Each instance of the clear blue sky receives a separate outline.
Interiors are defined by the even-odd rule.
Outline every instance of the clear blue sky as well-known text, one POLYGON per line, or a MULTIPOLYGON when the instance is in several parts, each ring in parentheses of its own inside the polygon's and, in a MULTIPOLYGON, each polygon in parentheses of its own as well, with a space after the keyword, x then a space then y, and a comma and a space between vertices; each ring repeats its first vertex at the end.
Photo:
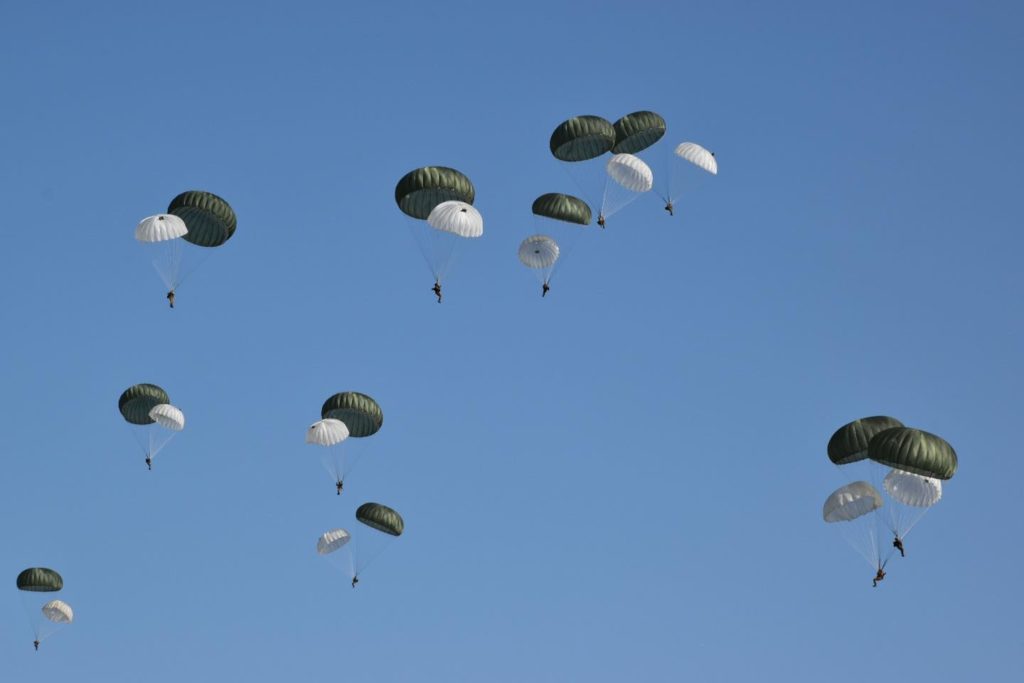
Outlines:
POLYGON ((1023 651, 1020 537, 1022 315, 1020 7, 1013 3, 643 3, 616 3, 55 2, 10 4, 0 22, 0 192, 2 199, 0 476, 0 678, 7 681, 683 681, 1013 680, 1023 651), (662 113, 669 131, 650 158, 687 139, 717 151, 720 176, 697 176, 673 219, 649 196, 583 236, 544 300, 514 251, 537 228, 529 206, 539 193, 575 190, 546 147, 553 126, 578 113, 615 118, 642 108, 662 113), (876 591, 867 566, 820 517, 824 496, 850 478, 827 462, 824 445, 841 423, 879 413, 944 436, 960 453, 960 470, 876 591), (455 166, 474 180, 486 234, 459 253, 441 304, 392 191, 404 172, 428 164, 455 166), (174 312, 132 228, 185 189, 207 189, 229 200, 240 218, 237 234, 182 285, 174 312), (343 389, 369 393, 382 404, 385 419, 339 499, 303 433, 327 396, 343 389), (353 511, 373 499, 402 512, 407 531, 369 568, 358 588, 313 550, 318 534, 337 525, 357 529, 353 511), (161 384, 189 419, 149 473, 115 406, 120 391, 140 381, 161 384), (59 569, 78 619, 35 651, 13 578, 35 564, 59 569))

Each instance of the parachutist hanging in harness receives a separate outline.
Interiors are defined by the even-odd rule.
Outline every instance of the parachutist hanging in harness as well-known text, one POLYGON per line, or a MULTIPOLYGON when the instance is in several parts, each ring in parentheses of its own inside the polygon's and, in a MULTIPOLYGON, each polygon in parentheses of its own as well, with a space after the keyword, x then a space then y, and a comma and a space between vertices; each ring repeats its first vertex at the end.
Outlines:
POLYGON ((542 292, 542 298, 545 297, 548 292, 551 288, 547 282, 543 283, 542 292))
POLYGON ((148 453, 145 459, 145 462, 148 470, 152 471, 152 457, 148 453))
POLYGON ((33 643, 35 650, 38 651, 40 643, 40 641, 38 640, 34 640, 33 643))
POLYGON ((896 536, 894 539, 892 544, 894 548, 898 549, 901 555, 901 557, 905 557, 905 553, 903 543, 899 536, 896 536))
POLYGON ((441 286, 439 281, 435 281, 434 286, 433 284, 432 290, 436 296, 439 304, 442 302, 442 295, 441 286))
POLYGON ((672 202, 673 201, 668 201, 665 206, 664 209, 666 211, 671 215, 669 216, 674 216, 674 206, 672 202))
POLYGON ((878 582, 883 580, 885 578, 886 574, 882 566, 879 566, 876 575, 873 580, 873 587, 877 587, 878 582))
POLYGON ((341 495, 343 488, 343 480, 339 479, 336 483, 337 495, 341 495))
POLYGON ((605 228, 605 218, 603 214, 604 213, 600 213, 598 219, 597 218, 597 223, 602 229, 605 228))
POLYGON ((168 299, 170 308, 174 308, 175 297, 175 293, 173 289, 167 293, 166 298, 168 299))
POLYGON ((354 575, 351 582, 352 588, 355 588, 357 583, 359 582, 358 576, 354 575))

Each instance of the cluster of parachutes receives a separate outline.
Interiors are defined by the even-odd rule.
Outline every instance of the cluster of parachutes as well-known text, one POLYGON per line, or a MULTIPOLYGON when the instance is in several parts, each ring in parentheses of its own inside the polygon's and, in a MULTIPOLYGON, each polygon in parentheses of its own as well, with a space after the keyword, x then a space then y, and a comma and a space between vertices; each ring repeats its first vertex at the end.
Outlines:
POLYGON ((166 391, 158 385, 147 383, 132 385, 119 396, 118 408, 126 423, 131 426, 134 435, 145 455, 146 466, 150 469, 156 456, 169 442, 175 435, 183 430, 185 425, 185 416, 179 408, 171 404, 170 399, 166 391))
POLYGON ((221 197, 205 191, 186 191, 176 196, 170 203, 166 212, 144 218, 136 225, 135 239, 146 245, 153 255, 153 263, 167 290, 167 297, 173 309, 175 298, 174 293, 190 271, 183 271, 184 253, 183 241, 199 247, 209 248, 221 246, 231 238, 237 228, 237 218, 231 206, 221 197))
POLYGON ((851 544, 877 572, 875 581, 883 579, 888 561, 897 549, 904 556, 904 539, 927 511, 942 498, 942 481, 950 479, 955 473, 958 465, 957 455, 951 445, 939 436, 920 430, 906 427, 897 419, 886 416, 873 416, 857 420, 840 427, 829 440, 827 451, 830 462, 845 469, 864 466, 866 477, 847 484, 830 493, 823 506, 824 522, 840 524, 851 544))
MULTIPOLYGON (((334 481, 337 495, 341 495, 347 475, 355 464, 354 460, 346 457, 343 443, 349 438, 364 438, 377 434, 383 423, 383 413, 378 403, 366 394, 348 391, 334 394, 325 401, 321 409, 321 419, 311 424, 306 433, 306 443, 327 449, 324 458, 324 464, 334 481)), ((350 552, 347 557, 353 588, 358 581, 358 574, 383 550, 384 546, 372 547, 370 552, 357 555, 353 544, 349 545, 352 535, 347 529, 335 528, 323 533, 317 541, 318 555, 336 557, 335 553, 347 546, 350 552)), ((383 504, 368 502, 359 506, 355 514, 356 520, 368 527, 384 534, 386 538, 401 536, 404 529, 404 521, 398 512, 383 504)))
POLYGON ((35 638, 34 644, 37 651, 41 642, 54 633, 60 626, 72 623, 74 616, 73 610, 69 604, 59 599, 51 599, 40 605, 31 603, 41 602, 34 597, 40 593, 47 594, 57 592, 63 589, 64 582, 60 574, 52 569, 41 567, 32 567, 19 572, 16 581, 16 585, 22 596, 26 609, 29 613, 35 638))

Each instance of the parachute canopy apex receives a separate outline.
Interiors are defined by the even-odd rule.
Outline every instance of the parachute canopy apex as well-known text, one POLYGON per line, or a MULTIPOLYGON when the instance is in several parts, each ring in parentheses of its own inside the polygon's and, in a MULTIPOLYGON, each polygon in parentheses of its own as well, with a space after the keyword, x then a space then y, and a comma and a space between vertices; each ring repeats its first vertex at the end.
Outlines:
POLYGON ((53 592, 60 591, 63 587, 63 579, 57 572, 51 569, 42 567, 34 567, 23 570, 17 577, 16 582, 18 590, 36 592, 53 592))
POLYGON ((142 383, 128 388, 120 396, 118 402, 119 411, 127 422, 137 425, 146 425, 154 423, 154 419, 149 414, 157 405, 170 403, 170 399, 167 393, 160 387, 154 384, 142 383))
POLYGON ((827 451, 829 459, 836 465, 843 465, 862 460, 868 457, 868 446, 872 437, 880 432, 893 427, 902 427, 903 425, 899 420, 886 416, 873 416, 856 420, 841 427, 833 434, 828 443, 827 451))
POLYGON ((611 151, 617 154, 622 153, 635 154, 651 146, 663 137, 666 131, 666 123, 663 117, 653 111, 637 111, 622 117, 614 123, 616 138, 615 144, 611 151))
POLYGON ((938 436, 921 430, 904 427, 895 427, 880 432, 871 439, 868 449, 868 458, 896 469, 915 474, 946 480, 954 475, 958 466, 958 459, 955 451, 950 444, 938 436))
POLYGON ((361 505, 356 512, 357 520, 381 532, 394 536, 400 536, 404 529, 404 520, 395 510, 382 504, 370 502, 361 505))

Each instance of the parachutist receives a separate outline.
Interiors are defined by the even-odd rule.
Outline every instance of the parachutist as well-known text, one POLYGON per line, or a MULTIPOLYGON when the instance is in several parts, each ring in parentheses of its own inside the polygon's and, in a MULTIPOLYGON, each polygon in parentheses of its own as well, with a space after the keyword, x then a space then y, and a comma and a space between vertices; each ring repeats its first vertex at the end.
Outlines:
POLYGON ((602 212, 597 219, 597 223, 602 229, 605 228, 605 218, 602 212))
POLYGON ((894 548, 898 549, 901 555, 901 557, 905 557, 905 553, 903 543, 901 539, 896 535, 892 544, 894 548))
POLYGON ((343 481, 339 479, 336 483, 337 495, 341 495, 343 488, 343 481))
POLYGON ((174 308, 175 294, 174 290, 170 290, 165 297, 168 299, 170 308, 174 308))
POLYGON ((152 457, 149 455, 146 456, 145 462, 148 470, 152 471, 152 457))
POLYGON ((545 282, 544 284, 543 282, 542 294, 542 298, 546 296, 546 295, 550 290, 550 286, 545 282))
POLYGON ((351 584, 353 589, 354 587, 355 589, 357 582, 358 584, 359 580, 357 576, 353 576, 351 584))
POLYGON ((674 207, 672 202, 670 201, 669 200, 664 208, 665 212, 666 211, 671 215, 669 216, 674 216, 674 207))
POLYGON ((35 650, 38 651, 40 643, 40 641, 38 640, 34 640, 33 643, 35 650))
POLYGON ((873 587, 877 587, 878 582, 881 581, 885 578, 886 574, 883 568, 879 567, 877 571, 876 575, 873 580, 873 587))
POLYGON ((442 302, 442 297, 441 286, 439 282, 440 281, 436 281, 432 288, 432 290, 436 296, 439 304, 442 302))

